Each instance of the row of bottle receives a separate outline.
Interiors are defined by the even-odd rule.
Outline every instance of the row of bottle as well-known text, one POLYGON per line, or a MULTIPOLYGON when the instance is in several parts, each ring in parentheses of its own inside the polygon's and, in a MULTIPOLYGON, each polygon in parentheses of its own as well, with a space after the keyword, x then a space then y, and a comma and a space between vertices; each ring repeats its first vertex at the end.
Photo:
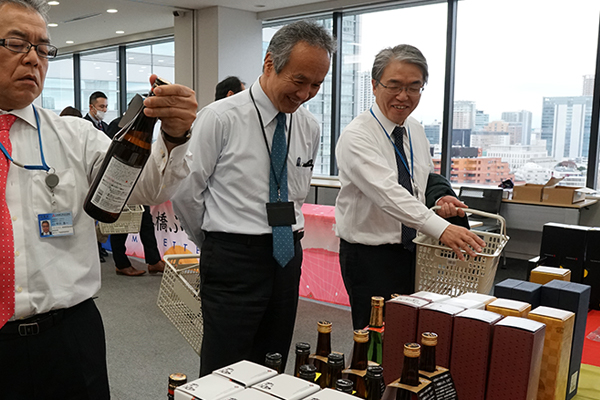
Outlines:
MULTIPOLYGON (((424 332, 421 337, 421 344, 415 343, 406 343, 404 346, 404 360, 400 379, 400 383, 408 386, 417 387, 421 384, 420 376, 422 371, 429 373, 433 373, 437 370, 436 361, 436 350, 438 334, 431 332, 424 332)), ((405 389, 399 388, 396 395, 396 400, 409 400, 413 398, 413 392, 405 389)))

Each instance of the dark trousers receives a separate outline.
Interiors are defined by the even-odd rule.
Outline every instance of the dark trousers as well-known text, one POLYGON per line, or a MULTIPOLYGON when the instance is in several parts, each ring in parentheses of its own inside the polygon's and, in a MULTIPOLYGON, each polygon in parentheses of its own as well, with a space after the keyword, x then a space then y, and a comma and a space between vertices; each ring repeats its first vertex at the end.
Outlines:
POLYGON ((218 369, 241 360, 247 360, 264 365, 266 353, 275 352, 282 354, 284 368, 291 343, 297 310, 302 259, 302 250, 299 240, 295 245, 295 257, 283 268, 272 258, 272 245, 250 245, 217 239, 208 233, 202 247, 200 264, 201 282, 200 292, 204 322, 204 334, 201 352, 201 362, 200 375, 204 376, 218 369))
MULTIPOLYGON (((144 210, 142 217, 141 225, 139 234, 144 250, 145 259, 146 263, 151 265, 155 264, 161 260, 161 256, 157 247, 157 243, 154 230, 154 226, 149 206, 144 206, 144 210)), ((114 234, 110 236, 111 245, 115 266, 119 269, 127 268, 131 266, 131 263, 126 254, 126 241, 129 234, 114 234)))
POLYGON ((389 244, 377 246, 349 243, 341 238, 339 257, 342 276, 350 300, 353 325, 354 329, 362 329, 370 323, 371 296, 383 296, 386 301, 391 298, 391 294, 412 294, 414 290, 414 253, 407 250, 400 244, 389 244))
POLYGON ((0 376, 0 398, 15 400, 22 399, 69 400, 110 399, 106 360, 106 350, 104 328, 100 314, 93 301, 90 299, 78 305, 65 310, 60 321, 36 335, 28 336, 21 336, 17 333, 6 333, 8 329, 0 329, 0 362, 2 366, 0 376))

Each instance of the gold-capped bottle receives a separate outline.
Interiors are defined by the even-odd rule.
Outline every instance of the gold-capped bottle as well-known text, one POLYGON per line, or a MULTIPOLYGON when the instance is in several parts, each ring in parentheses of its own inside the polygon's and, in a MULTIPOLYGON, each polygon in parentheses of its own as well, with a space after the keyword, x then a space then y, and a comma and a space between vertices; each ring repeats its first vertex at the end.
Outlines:
MULTIPOLYGON (((368 363, 367 355, 369 339, 369 332, 366 330, 355 330, 353 338, 354 342, 351 364, 350 369, 354 371, 364 371, 367 369, 368 363)), ((362 398, 366 397, 364 377, 360 376, 355 373, 348 373, 348 379, 353 382, 353 386, 357 396, 362 398)))
MULTIPOLYGON (((111 223, 117 220, 133 189, 151 152, 152 137, 154 128, 157 118, 148 117, 143 113, 144 107, 142 106, 135 119, 116 134, 106 154, 103 162, 89 190, 84 203, 84 211, 94 219, 106 223, 111 223)), ((153 87, 169 84, 167 81, 157 78, 153 87)), ((148 95, 153 97, 153 91, 148 95)))
POLYGON ((369 361, 372 361, 378 364, 382 364, 383 337, 382 339, 383 319, 383 314, 384 298, 379 296, 373 296, 371 299, 371 312, 369 326, 369 344, 367 357, 369 361))
MULTIPOLYGON (((400 383, 411 386, 418 386, 420 382, 419 379, 419 359, 421 350, 421 346, 417 343, 406 343, 404 346, 404 357, 403 366, 400 379, 400 383)), ((412 397, 412 392, 399 388, 396 395, 396 400, 410 400, 412 397)))
POLYGON ((185 374, 179 373, 174 373, 169 376, 168 391, 168 400, 173 400, 174 398, 174 394, 176 387, 181 386, 187 383, 187 377, 185 374))
POLYGON ((300 371, 300 367, 303 365, 308 364, 308 361, 310 353, 310 344, 305 342, 298 342, 295 346, 295 354, 296 356, 295 361, 294 376, 299 377, 300 371))
POLYGON ((332 323, 328 321, 318 321, 318 337, 316 350, 315 355, 323 359, 315 358, 314 360, 314 364, 316 368, 317 372, 324 373, 326 369, 327 362, 326 360, 330 353, 331 355, 331 339, 332 323))
POLYGON ((438 335, 433 332, 423 332, 421 338, 421 352, 419 365, 419 369, 428 372, 435 372, 437 368, 436 363, 436 348, 438 339, 438 335))

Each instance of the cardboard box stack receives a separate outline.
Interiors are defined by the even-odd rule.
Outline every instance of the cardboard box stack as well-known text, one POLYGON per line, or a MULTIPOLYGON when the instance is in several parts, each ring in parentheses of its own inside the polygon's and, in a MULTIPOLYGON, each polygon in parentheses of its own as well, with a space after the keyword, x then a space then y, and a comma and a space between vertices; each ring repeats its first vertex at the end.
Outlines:
POLYGON ((214 374, 210 374, 181 386, 176 388, 174 398, 176 400, 216 400, 228 396, 230 396, 237 392, 244 390, 244 386, 214 374))
MULTIPOLYGON (((579 283, 583 282, 583 272, 586 253, 587 237, 591 228, 583 226, 554 223, 546 223, 543 228, 542 239, 540 250, 540 265, 551 267, 560 267, 571 271, 571 281, 579 283)), ((598 246, 591 246, 595 248, 598 246)))
POLYGON ((438 339, 436 349, 436 364, 445 368, 450 368, 450 362, 451 344, 454 322, 454 317, 465 309, 463 308, 441 303, 431 303, 421 308, 419 312, 417 335, 418 341, 420 344, 420 337, 423 332, 433 332, 438 335, 438 339))

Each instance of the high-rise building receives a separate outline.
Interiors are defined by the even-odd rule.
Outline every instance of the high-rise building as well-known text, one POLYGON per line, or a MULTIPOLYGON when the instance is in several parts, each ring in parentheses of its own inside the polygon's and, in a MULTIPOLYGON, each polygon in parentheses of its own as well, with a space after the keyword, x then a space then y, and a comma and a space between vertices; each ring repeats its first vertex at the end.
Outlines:
POLYGON ((503 121, 492 121, 486 126, 484 130, 487 132, 508 132, 508 129, 509 125, 507 122, 503 121))
POLYGON ((356 115, 370 108, 375 102, 375 97, 373 93, 373 89, 371 81, 371 71, 362 71, 358 73, 358 96, 356 115))
POLYGON ((485 126, 489 123, 489 114, 485 114, 484 111, 480 110, 476 110, 475 125, 474 131, 479 131, 484 130, 485 126))
POLYGON ((583 78, 583 88, 582 95, 585 96, 593 96, 594 87, 595 79, 595 75, 584 75, 583 78))
POLYGON ((548 156, 545 146, 542 141, 542 143, 534 145, 514 145, 504 146, 494 145, 489 147, 486 153, 487 157, 498 157, 509 164, 511 171, 514 171, 534 159, 540 159, 548 156))
POLYGON ((476 122, 476 116, 475 101, 454 101, 453 120, 453 129, 474 129, 476 122))
POLYGON ((503 112, 501 119, 506 122, 513 124, 513 131, 520 131, 518 140, 511 144, 519 144, 527 145, 531 144, 532 120, 532 114, 530 111, 522 110, 521 111, 511 112, 503 112), (520 124, 520 128, 521 129, 517 128, 517 124, 520 124))
POLYGON ((440 144, 441 128, 441 123, 436 120, 432 124, 426 125, 424 125, 425 134, 431 145, 433 145, 440 144))
POLYGON ((548 154, 558 160, 565 159, 574 159, 588 156, 590 135, 592 104, 592 96, 577 96, 575 97, 545 97, 543 101, 542 119, 541 126, 541 139, 546 141, 548 154))
MULTIPOLYGON (((510 169, 508 163, 504 162, 499 158, 485 157, 477 158, 452 158, 451 182, 458 183, 478 184, 489 185, 496 185, 505 180, 514 178, 514 174, 510 174, 510 169)), ((440 169, 440 159, 433 159, 435 171, 439 173, 440 169)))

